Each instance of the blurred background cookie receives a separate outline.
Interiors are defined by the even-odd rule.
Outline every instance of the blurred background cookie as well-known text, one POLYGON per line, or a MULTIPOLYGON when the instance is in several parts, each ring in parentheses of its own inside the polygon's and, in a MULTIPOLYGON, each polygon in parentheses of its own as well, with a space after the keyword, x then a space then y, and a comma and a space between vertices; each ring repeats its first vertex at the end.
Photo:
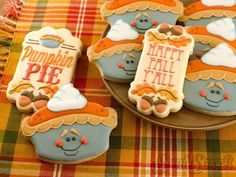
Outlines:
POLYGON ((184 15, 178 20, 182 22, 187 26, 205 26, 210 23, 216 20, 224 18, 232 18, 235 24, 236 24, 236 4, 234 0, 201 0, 197 1, 192 1, 186 7, 184 11, 184 15))

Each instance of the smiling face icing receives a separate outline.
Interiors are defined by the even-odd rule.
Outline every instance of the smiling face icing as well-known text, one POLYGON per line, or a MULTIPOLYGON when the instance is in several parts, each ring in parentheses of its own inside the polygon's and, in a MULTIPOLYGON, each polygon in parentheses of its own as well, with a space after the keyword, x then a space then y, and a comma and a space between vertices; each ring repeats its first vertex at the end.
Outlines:
POLYGON ((125 80, 130 80, 134 78, 136 72, 140 57, 141 53, 141 51, 139 52, 134 51, 128 52, 125 51, 120 54, 114 55, 113 54, 112 59, 109 59, 109 57, 102 57, 98 60, 96 62, 101 66, 99 67, 103 68, 103 73, 105 78, 110 78, 120 80, 118 79, 125 80))
POLYGON ((152 28, 156 28, 158 24, 160 24, 164 22, 166 22, 173 25, 174 24, 176 23, 178 17, 179 16, 171 13, 160 12, 162 11, 143 10, 145 11, 143 11, 127 12, 127 13, 119 15, 118 14, 114 14, 109 17, 108 16, 108 20, 111 25, 112 26, 117 20, 121 19, 128 24, 132 26, 133 29, 142 34, 144 34, 147 30, 152 28))
POLYGON ((57 129, 51 129, 46 133, 37 133, 32 136, 32 140, 33 144, 37 147, 36 152, 39 158, 46 159, 53 161, 67 161, 71 162, 75 161, 75 162, 92 157, 97 156, 106 151, 109 147, 109 136, 112 128, 105 126, 101 124, 96 126, 89 124, 74 124, 70 126, 64 125, 57 129))
POLYGON ((232 19, 226 19, 218 20, 209 24, 205 28, 204 26, 196 27, 191 27, 187 30, 192 34, 195 39, 195 46, 194 51, 189 60, 187 73, 184 85, 184 96, 185 94, 184 104, 191 109, 201 112, 213 115, 220 116, 230 116, 236 114, 235 99, 236 94, 235 93, 236 86, 235 82, 236 76, 236 68, 235 41, 236 39, 235 26, 232 19))
POLYGON ((31 117, 27 117, 22 120, 21 125, 22 132, 24 136, 30 137, 35 149, 38 158, 47 162, 65 164, 75 164, 87 161, 97 157, 109 149, 109 137, 113 128, 117 127, 117 114, 115 110, 111 108, 102 106, 102 105, 88 101, 78 90, 74 88, 72 84, 66 84, 59 89, 56 93, 49 101, 46 106, 34 113, 31 117))
POLYGON ((107 36, 99 40, 96 44, 89 47, 87 51, 87 54, 90 61, 96 63, 103 77, 108 80, 120 82, 129 82, 133 80, 135 75, 140 58, 143 46, 143 35, 141 35, 136 31, 128 24, 122 20, 118 20, 111 28, 111 29, 107 34, 107 36))
POLYGON ((185 104, 195 108, 197 109, 201 109, 202 111, 213 112, 236 112, 235 106, 236 104, 236 95, 235 91, 236 87, 236 84, 229 83, 223 80, 219 81, 214 79, 210 79, 208 80, 199 80, 194 82, 186 80, 185 83, 184 87, 185 101, 184 99, 185 104), (194 88, 196 89, 191 89, 194 88))

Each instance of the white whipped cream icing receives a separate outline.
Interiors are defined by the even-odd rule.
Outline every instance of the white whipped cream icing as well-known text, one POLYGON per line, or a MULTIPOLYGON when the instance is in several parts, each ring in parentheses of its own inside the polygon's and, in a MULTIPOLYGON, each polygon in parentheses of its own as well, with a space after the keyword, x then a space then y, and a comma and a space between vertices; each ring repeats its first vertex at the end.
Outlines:
POLYGON ((108 31, 107 38, 108 38, 113 41, 131 40, 137 39, 139 35, 138 32, 133 29, 132 28, 129 24, 125 23, 122 19, 118 19, 120 20, 117 20, 115 24, 114 24, 109 32, 108 31))
POLYGON ((73 87, 74 86, 70 83, 63 86, 57 91, 55 95, 51 98, 47 104, 48 109, 54 112, 57 112, 67 110, 71 110, 80 109, 84 108, 87 104, 87 100, 84 96, 80 94, 79 90, 73 87))
POLYGON ((220 44, 216 47, 211 50, 202 57, 202 62, 209 65, 216 66, 222 66, 230 68, 236 68, 236 57, 233 50, 230 48, 228 44, 224 43, 220 44))
POLYGON ((200 1, 203 2, 201 3, 207 6, 223 6, 230 7, 235 5, 236 3, 236 1, 234 0, 204 0, 200 1))
POLYGON ((227 40, 232 41, 234 41, 236 38, 236 31, 235 26, 232 19, 228 18, 223 18, 225 19, 221 19, 213 22, 207 25, 207 27, 206 27, 208 32, 222 37, 227 40))

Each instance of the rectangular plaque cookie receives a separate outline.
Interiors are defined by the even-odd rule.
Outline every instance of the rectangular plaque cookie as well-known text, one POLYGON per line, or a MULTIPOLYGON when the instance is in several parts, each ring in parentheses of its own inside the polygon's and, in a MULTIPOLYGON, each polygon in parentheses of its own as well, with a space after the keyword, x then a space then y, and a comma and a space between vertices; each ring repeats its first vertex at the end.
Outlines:
POLYGON ((137 110, 143 114, 146 115, 154 114, 156 117, 163 118, 168 116, 170 112, 176 112, 180 110, 183 104, 183 87, 189 56, 192 54, 194 45, 194 40, 192 36, 186 32, 186 30, 181 26, 174 26, 164 23, 157 28, 148 30, 145 35, 144 43, 144 47, 136 74, 135 79, 131 84, 129 91, 129 100, 137 105, 137 110))
POLYGON ((23 45, 23 49, 13 78, 11 82, 9 83, 7 91, 7 97, 11 103, 15 103, 19 111, 24 112, 29 112, 37 110, 46 105, 48 101, 54 94, 58 88, 67 83, 70 83, 72 79, 73 73, 75 69, 78 57, 81 56, 82 50, 82 44, 80 40, 72 35, 70 31, 66 29, 59 29, 57 30, 51 27, 44 27, 38 31, 34 31, 27 34, 24 40, 23 45))

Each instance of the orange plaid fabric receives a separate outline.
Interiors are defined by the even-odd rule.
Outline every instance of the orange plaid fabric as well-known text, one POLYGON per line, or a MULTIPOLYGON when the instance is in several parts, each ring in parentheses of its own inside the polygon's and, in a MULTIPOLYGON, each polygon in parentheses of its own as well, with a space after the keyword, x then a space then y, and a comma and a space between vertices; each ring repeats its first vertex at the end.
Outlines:
POLYGON ((21 177, 92 177, 101 177, 105 176, 112 177, 120 176, 124 177, 139 176, 192 177, 231 177, 236 176, 236 125, 215 131, 206 132, 202 131, 194 132, 190 132, 158 127, 136 117, 129 111, 121 106, 113 99, 104 85, 98 71, 95 66, 89 63, 86 54, 86 48, 97 41, 106 27, 105 23, 101 19, 99 11, 100 7, 104 2, 103 0, 36 0, 27 0, 23 9, 18 23, 8 64, 4 74, 4 78, 1 84, 0 99, 0 176, 21 177), (21 44, 27 32, 40 29, 45 26, 51 26, 55 28, 67 28, 71 30, 73 34, 81 39, 85 47, 82 58, 78 62, 77 68, 74 77, 74 85, 86 96, 89 101, 97 102, 106 106, 111 106, 117 110, 119 117, 119 125, 112 133, 110 140, 110 148, 107 153, 91 161, 76 165, 62 165, 50 164, 40 161, 36 157, 34 148, 30 141, 23 136, 19 127, 21 119, 26 116, 17 111, 16 107, 8 102, 5 94, 8 82, 12 79, 22 49, 21 44))

